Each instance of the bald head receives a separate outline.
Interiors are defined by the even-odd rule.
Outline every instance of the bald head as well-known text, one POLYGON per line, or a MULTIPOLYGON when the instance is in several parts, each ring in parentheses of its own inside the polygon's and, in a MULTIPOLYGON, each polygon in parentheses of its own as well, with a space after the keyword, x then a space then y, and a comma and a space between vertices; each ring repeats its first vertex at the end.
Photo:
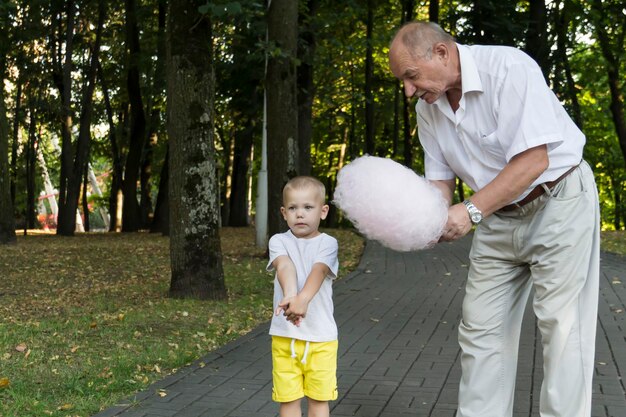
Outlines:
POLYGON ((395 51, 396 53, 400 46, 413 58, 425 58, 430 59, 435 45, 439 43, 443 43, 447 45, 455 43, 454 38, 442 29, 438 24, 431 22, 416 21, 404 24, 397 32, 391 43, 390 50, 390 54, 395 51))

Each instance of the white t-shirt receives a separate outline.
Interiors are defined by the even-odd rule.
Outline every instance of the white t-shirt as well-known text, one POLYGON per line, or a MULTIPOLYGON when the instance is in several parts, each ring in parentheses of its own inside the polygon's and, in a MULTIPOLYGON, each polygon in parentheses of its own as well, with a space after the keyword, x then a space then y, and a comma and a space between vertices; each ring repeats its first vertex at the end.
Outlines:
POLYGON ((585 139, 583 134, 573 122, 546 83, 540 68, 532 58, 515 48, 502 46, 468 46, 457 44, 461 66, 462 96, 457 111, 453 112, 445 94, 431 105, 420 99, 416 105, 419 138, 425 152, 425 176, 432 180, 451 180, 458 176, 476 192, 492 181, 514 156, 530 148, 546 144, 549 158, 549 168, 516 200, 520 200, 538 184, 556 179, 569 168, 580 162, 585 139))
MULTIPOLYGON (((285 255, 289 257, 296 267, 298 293, 302 289, 315 263, 322 263, 328 266, 330 273, 324 280, 318 292, 309 303, 306 316, 298 327, 288 321, 284 315, 273 315, 269 334, 312 342, 327 342, 337 340, 338 336, 337 327, 333 316, 332 281, 336 278, 338 270, 338 245, 336 239, 324 233, 310 239, 301 239, 294 236, 290 231, 272 236, 269 242, 269 262, 267 266, 268 271, 274 270, 272 263, 278 256, 285 255)), ((278 303, 284 298, 281 286, 276 276, 274 282, 273 312, 278 307, 278 303)))

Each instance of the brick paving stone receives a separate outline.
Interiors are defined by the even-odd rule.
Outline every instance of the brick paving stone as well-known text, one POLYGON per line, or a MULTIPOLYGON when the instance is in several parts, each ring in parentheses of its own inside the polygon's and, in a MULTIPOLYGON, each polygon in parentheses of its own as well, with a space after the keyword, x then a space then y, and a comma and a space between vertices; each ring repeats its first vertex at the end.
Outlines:
MULTIPOLYGON (((358 270, 335 284, 335 316, 339 327, 338 400, 331 403, 331 416, 388 417, 402 416, 425 417, 455 417, 460 369, 457 331, 468 265, 468 254, 471 236, 457 242, 440 244, 430 249, 412 253, 399 253, 388 250, 375 243, 368 242, 358 270)), ((271 400, 271 368, 269 323, 265 323, 241 338, 207 355, 189 367, 185 368, 115 406, 98 413, 95 417, 277 417, 278 405, 271 400), (169 395, 161 398, 157 394, 161 388, 169 395)), ((603 252, 593 394, 592 417, 626 417, 626 391, 623 380, 626 370, 626 257, 603 252)), ((530 300, 523 321, 513 417, 538 417, 538 401, 542 376, 541 340, 530 300)))

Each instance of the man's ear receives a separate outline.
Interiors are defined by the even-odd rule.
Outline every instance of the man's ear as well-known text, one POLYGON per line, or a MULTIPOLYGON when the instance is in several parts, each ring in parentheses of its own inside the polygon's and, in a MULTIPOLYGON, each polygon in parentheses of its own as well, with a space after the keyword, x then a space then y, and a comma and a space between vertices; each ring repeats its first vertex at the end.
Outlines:
POLYGON ((329 205, 325 204, 326 205, 323 205, 321 209, 321 213, 320 217, 323 221, 327 216, 329 211, 329 205))
POLYGON ((441 59, 445 62, 449 61, 449 56, 450 52, 448 47, 445 43, 441 42, 439 42, 433 46, 433 54, 441 59))

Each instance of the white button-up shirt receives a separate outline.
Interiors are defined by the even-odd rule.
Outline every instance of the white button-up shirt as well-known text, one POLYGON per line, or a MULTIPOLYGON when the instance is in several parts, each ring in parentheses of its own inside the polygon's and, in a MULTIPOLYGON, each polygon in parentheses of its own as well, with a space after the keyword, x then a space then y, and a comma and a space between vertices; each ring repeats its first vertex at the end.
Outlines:
POLYGON ((573 122, 546 83, 540 68, 528 55, 512 47, 498 46, 468 46, 457 44, 461 65, 462 96, 456 113, 452 110, 445 94, 432 104, 419 100, 416 106, 419 138, 425 152, 425 177, 432 180, 451 180, 457 176, 476 192, 492 181, 514 156, 530 148, 545 144, 548 150, 549 168, 517 200, 521 199, 538 184, 556 179, 570 167, 580 163, 585 137, 573 122))

